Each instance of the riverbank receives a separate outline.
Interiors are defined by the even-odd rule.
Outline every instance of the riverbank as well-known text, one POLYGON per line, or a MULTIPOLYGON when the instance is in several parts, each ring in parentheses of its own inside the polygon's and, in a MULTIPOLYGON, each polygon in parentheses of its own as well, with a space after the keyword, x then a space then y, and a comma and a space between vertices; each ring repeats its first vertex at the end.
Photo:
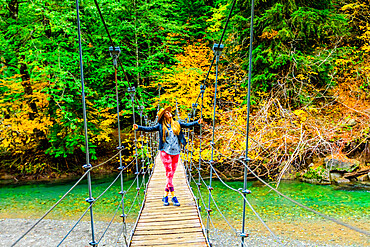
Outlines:
MULTIPOLYGON (((336 226, 328 227, 328 224, 316 224, 316 226, 309 224, 295 224, 290 224, 279 225, 284 229, 285 235, 276 228, 275 232, 284 246, 290 246, 294 247, 299 246, 311 247, 324 246, 342 247, 349 246, 355 247, 366 246, 370 246, 370 238, 363 236, 359 238, 353 236, 353 232, 346 230, 336 226), (310 231, 300 227, 304 225, 312 227, 310 231), (343 236, 343 239, 337 239, 337 234, 343 236)), ((17 246, 35 246, 33 247, 57 246, 75 223, 75 221, 65 220, 51 220, 47 219, 40 222, 25 238, 21 240, 17 246)), ((0 246, 8 247, 13 243, 28 229, 37 221, 33 219, 0 219, 0 246)), ((69 246, 73 247, 88 246, 91 239, 91 229, 90 222, 86 221, 81 221, 66 239, 61 246, 69 246)), ((240 246, 240 238, 230 231, 216 230, 211 230, 211 236, 213 247, 232 247, 240 246)), ((282 246, 277 243, 276 239, 266 232, 260 231, 257 227, 252 230, 248 229, 249 237, 245 239, 246 246, 282 246)), ((124 239, 121 234, 122 230, 122 223, 112 223, 109 229, 101 240, 99 246, 122 246, 124 239)), ((109 223, 102 221, 98 221, 94 223, 95 234, 95 241, 99 241, 102 234, 105 230, 109 223)), ((127 223, 127 232, 130 233, 133 223, 127 223)))

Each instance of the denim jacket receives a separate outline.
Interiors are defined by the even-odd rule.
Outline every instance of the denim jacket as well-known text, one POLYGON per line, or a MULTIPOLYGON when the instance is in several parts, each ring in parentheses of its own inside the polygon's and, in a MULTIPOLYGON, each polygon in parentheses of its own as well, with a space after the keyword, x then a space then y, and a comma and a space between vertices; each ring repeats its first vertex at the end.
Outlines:
MULTIPOLYGON (((137 131, 141 131, 150 132, 159 131, 159 138, 160 136, 159 143, 159 150, 161 151, 163 150, 164 142, 162 138, 163 136, 163 130, 162 125, 163 124, 159 123, 158 124, 152 127, 147 127, 138 125, 138 129, 135 130, 137 131)), ((191 122, 187 123, 182 123, 184 122, 179 121, 181 128, 190 128, 194 126, 200 126, 200 124, 196 121, 191 122)), ((182 145, 186 146, 187 143, 183 133, 182 130, 181 130, 178 136, 177 136, 179 141, 182 145)))

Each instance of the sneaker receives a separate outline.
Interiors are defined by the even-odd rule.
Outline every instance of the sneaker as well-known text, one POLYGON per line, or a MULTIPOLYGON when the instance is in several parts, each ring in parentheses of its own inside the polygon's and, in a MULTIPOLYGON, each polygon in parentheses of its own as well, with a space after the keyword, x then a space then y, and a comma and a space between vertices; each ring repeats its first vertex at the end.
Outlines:
POLYGON ((178 197, 174 197, 170 200, 172 200, 174 206, 180 206, 180 204, 177 198, 178 197))
POLYGON ((162 200, 164 203, 163 204, 164 206, 168 206, 169 204, 168 200, 168 196, 166 196, 162 198, 162 200))

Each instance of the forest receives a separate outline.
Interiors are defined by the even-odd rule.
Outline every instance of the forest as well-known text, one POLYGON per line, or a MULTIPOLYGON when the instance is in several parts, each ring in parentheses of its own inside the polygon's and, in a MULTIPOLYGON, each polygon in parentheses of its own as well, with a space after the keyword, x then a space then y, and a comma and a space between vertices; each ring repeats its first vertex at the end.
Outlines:
MULTIPOLYGON (((257 174, 269 179, 282 178, 282 171, 292 170, 298 173, 309 168, 321 166, 327 157, 349 160, 355 159, 361 162, 358 169, 367 170, 370 166, 370 4, 368 0, 322 0, 318 1, 298 0, 256 0, 252 62, 249 155, 252 167, 257 174)), ((99 5, 105 24, 101 20, 95 1, 83 0, 80 4, 80 12, 89 142, 92 164, 102 161, 116 152, 117 142, 117 126, 115 72, 109 50, 110 45, 119 46, 121 50, 118 82, 124 163, 134 158, 132 104, 128 87, 136 86, 136 99, 150 119, 155 119, 158 105, 179 105, 179 119, 186 119, 200 90, 213 56, 212 46, 220 39, 232 2, 225 0, 154 0, 150 1, 132 0, 100 0, 99 5)), ((85 142, 81 90, 76 8, 75 3, 62 0, 36 1, 0 0, 0 135, 0 173, 20 178, 56 177, 83 172, 81 166, 85 164, 85 142)), ((225 33, 224 47, 219 66, 215 138, 215 168, 227 179, 240 179, 244 168, 237 159, 246 152, 247 91, 249 62, 251 1, 238 0, 225 33)), ((210 142, 212 133, 213 102, 215 71, 213 67, 206 83, 203 114, 205 135, 202 156, 206 160, 210 158, 210 142)), ((197 139, 194 152, 199 152, 199 139, 197 139)), ((117 167, 117 160, 110 165, 112 170, 117 167)))

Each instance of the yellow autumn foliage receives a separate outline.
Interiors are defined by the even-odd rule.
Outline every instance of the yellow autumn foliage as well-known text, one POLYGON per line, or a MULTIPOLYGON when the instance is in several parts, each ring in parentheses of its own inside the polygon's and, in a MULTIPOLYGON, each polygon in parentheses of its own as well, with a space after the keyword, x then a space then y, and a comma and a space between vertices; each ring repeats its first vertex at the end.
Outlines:
MULTIPOLYGON (((48 86, 48 82, 44 81, 38 81, 32 80, 25 83, 29 83, 33 89, 32 95, 26 95, 23 88, 20 74, 0 80, 0 87, 7 88, 0 100, 0 109, 2 110, 4 118, 0 127, 0 148, 10 151, 16 154, 23 154, 26 150, 34 148, 38 145, 40 138, 45 138, 49 128, 53 123, 51 120, 49 115, 45 112, 48 108, 49 103, 47 94, 42 91, 48 86), (34 103, 38 111, 39 112, 34 112, 31 108, 30 103, 34 103), (23 95, 23 97, 13 97, 16 95, 23 95), (5 100, 10 98, 14 100, 5 100), (42 135, 39 133, 45 133, 42 135)), ((0 71, 2 74, 6 68, 4 66, 0 71)))
MULTIPOLYGON (((190 44, 184 48, 184 53, 176 56, 178 63, 170 68, 163 70, 161 75, 158 75, 158 79, 154 86, 157 87, 161 85, 163 89, 159 100, 162 105, 171 105, 175 110, 176 100, 180 108, 179 112, 180 118, 184 119, 187 118, 187 113, 192 107, 192 102, 194 104, 200 92, 200 87, 203 83, 212 59, 212 51, 206 44, 199 43, 195 44, 190 44)), ((208 117, 212 116, 213 112, 209 106, 212 105, 213 101, 214 86, 212 85, 207 88, 204 94, 204 105, 207 106, 203 111, 203 116, 208 117)), ((209 75, 208 80, 212 82, 215 80, 214 70, 209 75)), ((200 105, 202 99, 198 99, 198 104, 200 105)), ((154 102, 153 106, 155 106, 159 102, 154 102)))

